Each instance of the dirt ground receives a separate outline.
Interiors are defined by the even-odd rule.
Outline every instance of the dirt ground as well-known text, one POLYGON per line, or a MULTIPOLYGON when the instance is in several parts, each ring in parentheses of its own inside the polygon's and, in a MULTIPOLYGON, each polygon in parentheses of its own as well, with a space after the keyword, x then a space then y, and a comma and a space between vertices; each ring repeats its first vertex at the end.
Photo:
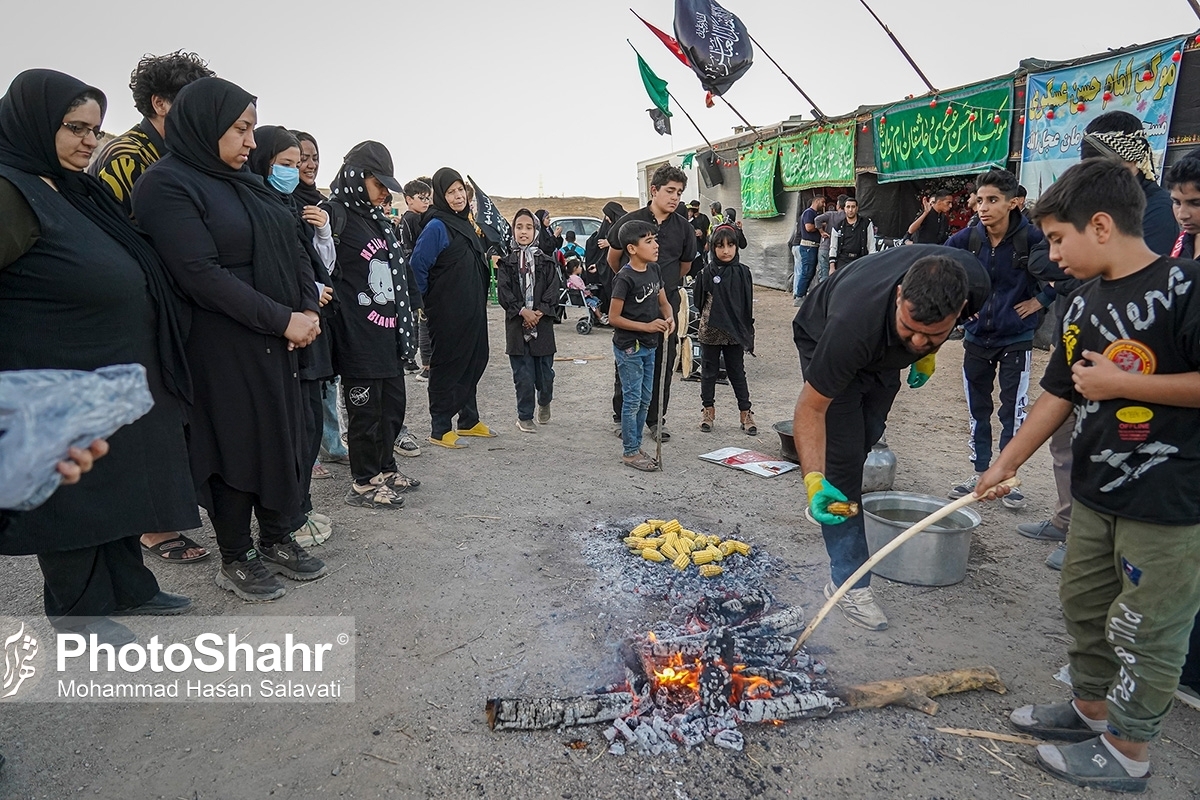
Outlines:
MULTIPOLYGON (((878 634, 851 627, 836 610, 810 640, 840 684, 985 664, 994 666, 1010 688, 1007 696, 978 692, 942 697, 936 717, 901 708, 850 713, 823 720, 746 728, 746 750, 735 754, 708 744, 675 757, 610 756, 599 727, 530 733, 490 732, 483 705, 490 696, 568 696, 621 678, 617 646, 623 637, 669 615, 668 604, 621 593, 607 572, 590 567, 584 554, 595 523, 637 517, 679 518, 693 529, 726 534, 735 528, 779 563, 770 584, 779 601, 818 610, 829 571, 818 529, 803 520, 804 488, 798 471, 768 481, 700 462, 697 455, 720 446, 745 445, 776 453, 772 422, 790 417, 800 382, 790 328, 793 306, 784 292, 757 291, 758 359, 747 359, 753 403, 763 434, 751 440, 738 430, 731 390, 719 385, 716 432, 699 432, 698 383, 675 383, 663 473, 645 475, 621 466, 610 420, 611 349, 607 330, 579 336, 571 324, 558 327, 558 353, 587 361, 558 363, 553 422, 533 435, 519 433, 498 308, 489 314, 493 357, 480 390, 481 409, 500 435, 455 452, 430 447, 400 467, 423 481, 400 513, 361 511, 342 504, 348 468, 332 466, 336 479, 314 483, 315 506, 335 518, 335 537, 318 551, 332 573, 268 605, 246 605, 213 585, 214 565, 153 565, 165 589, 191 594, 201 615, 352 615, 357 631, 357 699, 354 704, 5 705, 0 713, 0 749, 9 761, 0 777, 0 798, 341 798, 729 798, 762 797, 1069 798, 1097 796, 1055 781, 1033 766, 1030 747, 1001 743, 985 754, 982 741, 935 731, 938 726, 1007 732, 1006 712, 1017 705, 1068 697, 1051 676, 1065 662, 1066 638, 1056 597, 1057 575, 1042 564, 1052 546, 1018 537, 1014 524, 1046 518, 1054 501, 1049 459, 1043 450, 1023 472, 1029 506, 1021 513, 988 506, 973 544, 967 580, 939 590, 874 580, 892 627, 878 634), (565 746, 578 737, 588 744, 584 751, 565 746)), ((895 489, 942 495, 968 472, 966 411, 959 374, 962 347, 950 342, 929 385, 901 391, 887 434, 900 463, 895 489)), ((1187 798, 1200 794, 1200 714, 1178 706, 1165 722, 1165 739, 1153 747, 1152 798, 1187 798)), ((13 617, 40 614, 42 585, 34 558, 1 559, 0 608, 13 617)), ((429 432, 425 385, 409 379, 409 422, 420 436, 429 432)), ((215 550, 210 529, 198 537, 215 550)), ((1034 354, 1039 375, 1047 356, 1034 354)))
POLYGON ((552 217, 579 216, 602 218, 604 205, 611 201, 615 201, 628 211, 636 210, 640 204, 636 198, 622 197, 605 198, 579 197, 506 198, 493 195, 492 199, 505 218, 511 220, 514 214, 523 207, 531 210, 546 209, 552 217))

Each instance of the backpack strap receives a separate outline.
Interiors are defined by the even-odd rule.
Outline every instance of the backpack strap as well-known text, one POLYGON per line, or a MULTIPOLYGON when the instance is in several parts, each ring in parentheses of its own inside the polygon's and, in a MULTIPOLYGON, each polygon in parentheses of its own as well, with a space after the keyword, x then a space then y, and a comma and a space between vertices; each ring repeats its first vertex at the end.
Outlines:
POLYGON ((974 226, 969 226, 969 233, 968 250, 978 258, 983 248, 983 240, 979 225, 974 226))
POLYGON ((331 233, 335 243, 340 241, 340 235, 344 230, 347 220, 347 212, 345 207, 339 203, 327 202, 321 204, 327 212, 329 214, 331 233))

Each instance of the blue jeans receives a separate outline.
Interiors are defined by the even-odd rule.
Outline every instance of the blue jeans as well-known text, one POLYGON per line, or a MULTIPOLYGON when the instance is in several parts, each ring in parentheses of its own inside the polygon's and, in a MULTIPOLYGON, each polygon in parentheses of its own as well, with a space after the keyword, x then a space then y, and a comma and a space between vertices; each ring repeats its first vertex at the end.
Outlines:
POLYGON ((793 246, 792 250, 795 261, 794 272, 794 298, 800 298, 805 296, 815 271, 817 260, 817 246, 793 246))
POLYGON ((624 456, 634 456, 640 451, 643 431, 653 391, 656 348, 648 348, 638 343, 627 351, 614 346, 614 357, 621 384, 623 398, 621 420, 624 456))
POLYGON ((829 247, 819 248, 817 263, 816 278, 818 284, 829 278, 829 247))
POLYGON ((554 355, 536 356, 529 355, 529 343, 524 344, 525 355, 509 355, 516 392, 518 420, 533 420, 534 415, 535 395, 538 406, 550 406, 553 396, 553 385, 555 374, 553 368, 554 355))
POLYGON ((323 420, 321 448, 330 458, 342 458, 348 456, 347 448, 341 437, 337 408, 338 383, 336 379, 334 381, 326 382, 323 387, 323 420))

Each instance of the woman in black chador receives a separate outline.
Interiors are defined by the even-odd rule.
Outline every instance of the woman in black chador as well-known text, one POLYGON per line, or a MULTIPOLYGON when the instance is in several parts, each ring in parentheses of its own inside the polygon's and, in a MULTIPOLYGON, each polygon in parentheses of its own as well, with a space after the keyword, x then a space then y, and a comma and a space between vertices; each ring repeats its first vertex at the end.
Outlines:
POLYGON ((305 456, 303 411, 296 348, 308 346, 320 332, 317 295, 311 263, 296 234, 296 220, 272 189, 246 167, 257 119, 254 96, 226 80, 210 77, 190 83, 177 95, 165 125, 171 153, 153 165, 134 186, 133 210, 190 304, 192 319, 186 352, 193 376, 195 400, 190 419, 189 454, 195 489, 214 526, 223 562, 216 583, 248 601, 268 601, 283 595, 285 589, 272 572, 305 581, 324 575, 325 566, 294 541, 292 523, 302 511, 302 470, 312 469, 305 456), (260 524, 260 547, 255 549, 249 532, 252 512, 260 524))
POLYGON ((466 446, 459 437, 491 437, 496 435, 480 420, 476 397, 477 386, 489 358, 486 309, 490 270, 486 257, 486 242, 471 217, 465 185, 459 173, 444 166, 433 175, 433 205, 423 214, 423 228, 410 260, 414 275, 423 295, 432 344, 428 393, 431 418, 431 443, 454 449, 466 446), (457 414, 457 432, 452 423, 457 414))
POLYGON ((109 437, 110 451, 77 485, 62 487, 37 509, 15 516, 0 538, 0 553, 11 555, 37 554, 44 579, 44 611, 57 628, 97 635, 101 641, 122 645, 135 639, 128 629, 105 618, 109 614, 176 614, 190 609, 189 598, 161 592, 153 573, 143 565, 139 537, 142 533, 197 528, 196 499, 187 472, 182 404, 190 399, 191 383, 183 350, 177 293, 152 247, 134 230, 125 213, 99 181, 84 172, 95 147, 106 103, 103 93, 70 76, 49 70, 29 70, 17 76, 0 102, 0 340, 0 370, 51 369, 92 370, 108 365, 135 363, 144 365, 155 406, 144 416, 109 437))

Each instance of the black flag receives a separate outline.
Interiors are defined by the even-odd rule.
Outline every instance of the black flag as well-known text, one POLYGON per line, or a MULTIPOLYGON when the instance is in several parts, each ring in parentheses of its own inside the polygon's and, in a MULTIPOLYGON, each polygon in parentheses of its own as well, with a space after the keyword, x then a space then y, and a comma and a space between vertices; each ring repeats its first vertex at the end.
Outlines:
POLYGON ((659 108, 651 108, 648 112, 653 122, 654 128, 657 133, 661 135, 672 135, 670 120, 659 108))
POLYGON ((486 240, 501 256, 508 252, 512 228, 488 196, 481 189, 468 174, 467 178, 474 190, 476 207, 475 222, 483 233, 486 240))
POLYGON ((676 0, 675 6, 674 29, 675 35, 705 90, 719 96, 724 94, 753 64, 753 50, 746 28, 739 18, 714 0, 676 0))

